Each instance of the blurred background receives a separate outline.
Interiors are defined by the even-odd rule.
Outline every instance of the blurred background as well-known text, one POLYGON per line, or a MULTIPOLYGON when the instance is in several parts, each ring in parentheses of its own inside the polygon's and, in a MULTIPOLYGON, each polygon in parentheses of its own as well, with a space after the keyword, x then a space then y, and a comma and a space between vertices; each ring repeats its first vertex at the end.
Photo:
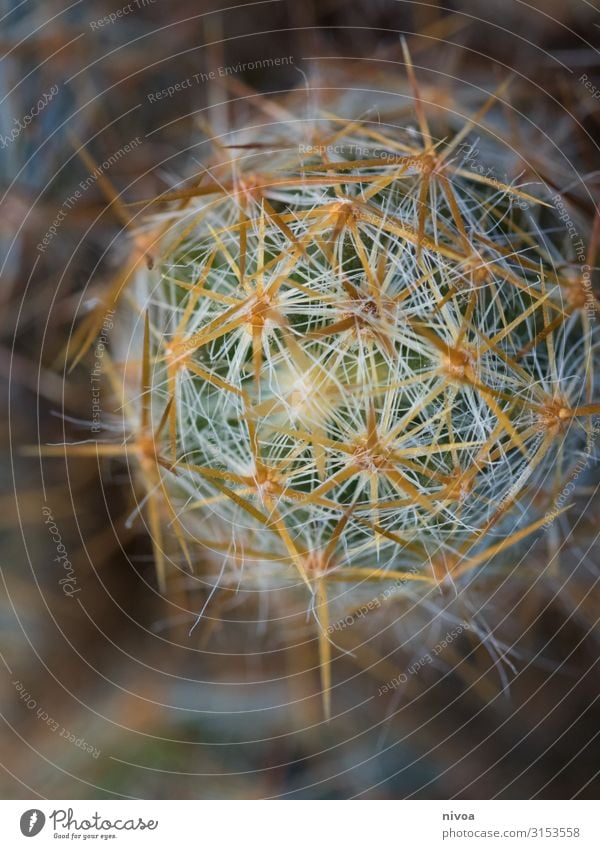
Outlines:
POLYGON ((353 653, 334 657, 333 719, 323 722, 316 641, 303 624, 271 632, 258 613, 235 607, 224 592, 197 628, 177 599, 163 599, 157 591, 152 551, 143 519, 134 511, 131 473, 117 460, 36 456, 30 447, 89 439, 90 366, 65 362, 66 343, 132 252, 128 203, 157 194, 189 171, 189 152, 208 123, 218 133, 257 92, 268 111, 274 94, 346 73, 360 86, 406 85, 400 38, 406 36, 422 88, 433 105, 476 109, 510 72, 512 97, 526 118, 518 134, 539 176, 568 197, 583 221, 592 221, 598 202, 599 11, 583 0, 412 2, 405 0, 267 0, 225 8, 215 0, 156 0, 3 3, 1 9, 0 112, 0 173, 2 456, 0 531, 2 535, 0 631, 1 755, 0 794, 5 798, 493 798, 596 798, 599 791, 598 558, 594 481, 588 478, 563 526, 564 539, 540 537, 526 553, 524 570, 508 583, 483 573, 472 595, 496 628, 490 645, 460 634, 439 664, 428 665, 401 687, 380 696, 379 688, 419 657, 419 649, 398 651, 391 632, 358 642, 353 653), (263 59, 292 56, 294 61, 265 69, 263 59), (107 162, 102 179, 88 180, 95 164, 107 162), (211 70, 229 66, 227 77, 210 79, 211 70), (562 554, 549 568, 548 545, 562 554), (177 85, 202 74, 194 86, 177 85))

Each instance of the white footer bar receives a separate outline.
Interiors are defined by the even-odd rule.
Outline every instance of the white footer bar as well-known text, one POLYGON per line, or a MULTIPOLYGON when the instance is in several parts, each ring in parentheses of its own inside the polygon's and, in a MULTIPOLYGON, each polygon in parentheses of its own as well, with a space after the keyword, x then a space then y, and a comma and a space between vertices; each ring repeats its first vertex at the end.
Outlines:
POLYGON ((311 849, 371 847, 383 843, 393 849, 415 846, 431 849, 438 847, 530 847, 571 847, 575 849, 599 849, 600 833, 597 803, 592 801, 489 801, 447 802, 441 801, 193 801, 71 801, 0 801, 0 845, 4 847, 41 847, 71 844, 124 847, 160 847, 178 849, 185 846, 204 847, 239 847, 245 849, 311 849))

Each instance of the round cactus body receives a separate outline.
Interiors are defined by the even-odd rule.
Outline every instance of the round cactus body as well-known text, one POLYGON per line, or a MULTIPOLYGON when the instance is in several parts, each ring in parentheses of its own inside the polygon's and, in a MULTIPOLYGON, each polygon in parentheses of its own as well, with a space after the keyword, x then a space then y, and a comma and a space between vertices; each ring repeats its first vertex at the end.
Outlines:
MULTIPOLYGON (((146 394, 151 395, 163 490, 175 501, 170 522, 188 542, 194 541, 225 558, 224 575, 267 582, 296 576, 314 591, 314 576, 404 575, 416 582, 454 580, 543 524, 544 512, 531 501, 541 487, 558 487, 590 427, 592 343, 582 329, 587 303, 584 282, 568 268, 547 221, 549 203, 534 189, 507 184, 472 167, 474 150, 466 145, 467 129, 441 141, 433 140, 425 120, 419 131, 367 121, 321 120, 310 140, 284 146, 267 137, 235 147, 199 183, 161 198, 176 205, 158 218, 160 234, 152 248, 156 267, 136 274, 135 298, 139 316, 146 314, 146 394), (583 296, 581 304, 572 307, 574 291, 583 296)), ((491 137, 485 147, 490 161, 503 162, 504 147, 491 137)))

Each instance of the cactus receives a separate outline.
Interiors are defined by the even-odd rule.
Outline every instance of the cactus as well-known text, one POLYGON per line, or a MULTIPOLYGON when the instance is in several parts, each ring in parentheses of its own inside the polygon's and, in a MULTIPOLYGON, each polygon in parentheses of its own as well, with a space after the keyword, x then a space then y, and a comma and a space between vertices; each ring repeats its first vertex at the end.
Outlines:
POLYGON ((270 589, 299 582, 310 601, 319 633, 324 693, 330 689, 331 584, 395 583, 421 589, 454 585, 549 522, 559 511, 555 501, 581 449, 591 437, 596 405, 593 382, 595 301, 585 271, 570 261, 548 194, 501 180, 507 149, 492 132, 480 144, 492 175, 474 167, 473 140, 496 99, 493 95, 459 131, 435 138, 407 55, 418 126, 401 128, 390 121, 326 116, 290 123, 284 144, 276 127, 233 134, 203 178, 156 198, 166 209, 151 218, 143 237, 154 264, 149 269, 137 257, 128 275, 127 302, 121 309, 129 346, 120 359, 142 363, 141 394, 125 381, 128 423, 145 484, 161 590, 166 588, 165 527, 170 527, 192 569, 201 561, 218 564, 220 585, 246 583, 270 589))

